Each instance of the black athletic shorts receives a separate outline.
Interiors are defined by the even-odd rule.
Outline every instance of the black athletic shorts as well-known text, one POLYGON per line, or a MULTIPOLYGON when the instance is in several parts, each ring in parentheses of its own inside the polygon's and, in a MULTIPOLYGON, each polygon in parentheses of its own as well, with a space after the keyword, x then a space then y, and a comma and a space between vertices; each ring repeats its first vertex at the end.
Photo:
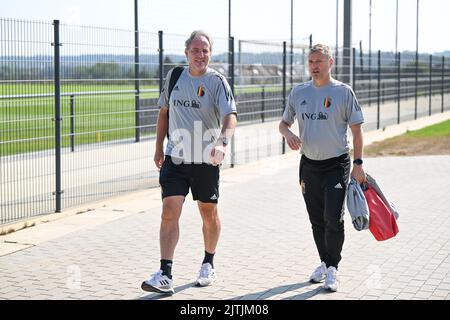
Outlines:
POLYGON ((160 171, 159 182, 162 194, 162 199, 171 196, 186 196, 189 192, 189 187, 190 189, 194 200, 198 200, 205 203, 217 203, 219 196, 219 167, 204 163, 200 164, 187 164, 183 163, 179 164, 174 164, 170 156, 166 156, 162 167, 160 171))

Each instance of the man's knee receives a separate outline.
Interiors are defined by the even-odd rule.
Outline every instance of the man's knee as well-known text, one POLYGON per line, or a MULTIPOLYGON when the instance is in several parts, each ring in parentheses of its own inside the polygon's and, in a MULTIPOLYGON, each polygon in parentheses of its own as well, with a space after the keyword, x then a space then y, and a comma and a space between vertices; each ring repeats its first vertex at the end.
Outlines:
POLYGON ((162 219, 168 221, 174 221, 172 220, 178 221, 179 218, 181 214, 182 206, 184 201, 184 197, 180 196, 173 196, 175 197, 170 197, 164 198, 163 202, 162 219))
POLYGON ((206 223, 211 222, 218 220, 217 204, 213 203, 204 203, 199 201, 198 204, 199 209, 203 219, 206 223))

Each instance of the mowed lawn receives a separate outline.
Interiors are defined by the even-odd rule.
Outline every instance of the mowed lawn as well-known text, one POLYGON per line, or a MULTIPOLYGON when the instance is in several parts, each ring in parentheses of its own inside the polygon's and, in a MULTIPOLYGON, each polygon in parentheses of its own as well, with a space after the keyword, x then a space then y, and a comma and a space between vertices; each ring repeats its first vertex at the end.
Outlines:
MULTIPOLYGON (((62 147, 70 147, 70 132, 71 124, 70 107, 72 99, 74 113, 73 120, 76 145, 128 138, 135 136, 135 93, 118 93, 118 91, 134 90, 134 85, 77 85, 69 84, 61 87, 61 117, 62 147), (69 97, 73 92, 73 98, 69 97), (101 92, 105 94, 95 94, 101 92)), ((54 148, 55 142, 54 99, 52 95, 54 91, 53 84, 24 84, 18 85, 8 84, 2 85, 0 104, 0 156, 50 149, 54 148)), ((159 94, 156 87, 154 92, 144 92, 140 94, 140 99, 158 98, 159 94)), ((142 112, 142 116, 150 117, 153 112, 142 112)))
MULTIPOLYGON (((70 106, 72 101, 74 110, 73 125, 75 146, 85 144, 133 138, 136 132, 136 126, 134 85, 129 82, 121 85, 114 82, 110 84, 84 84, 73 82, 62 82, 61 89, 61 144, 63 148, 71 146, 71 121, 70 106)), ((52 81, 35 83, 22 82, 18 84, 9 83, 1 85, 0 98, 0 156, 51 149, 55 147, 54 94, 54 86, 52 81)), ((259 100, 263 86, 266 93, 281 93, 282 87, 275 85, 255 85, 242 88, 236 88, 235 95, 254 94, 259 100)), ((153 107, 151 111, 143 111, 140 116, 147 118, 145 124, 142 120, 140 126, 147 126, 141 134, 146 135, 153 134, 157 111, 153 107)), ((140 99, 157 99, 159 95, 158 87, 143 84, 141 88, 140 99)))
POLYGON ((450 135, 450 120, 448 120, 443 122, 415 131, 410 131, 406 133, 406 136, 413 137, 449 137, 450 135))

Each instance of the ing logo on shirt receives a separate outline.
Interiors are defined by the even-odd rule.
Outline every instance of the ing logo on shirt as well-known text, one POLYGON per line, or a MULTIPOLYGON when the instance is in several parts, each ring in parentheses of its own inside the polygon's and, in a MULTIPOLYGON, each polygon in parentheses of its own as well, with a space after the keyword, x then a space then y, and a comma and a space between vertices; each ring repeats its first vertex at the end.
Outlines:
POLYGON ((203 85, 200 85, 197 90, 197 96, 200 97, 204 96, 205 92, 205 87, 204 89, 203 85))
POLYGON ((325 108, 329 108, 331 106, 332 100, 330 97, 326 97, 324 100, 324 104, 323 102, 325 108))

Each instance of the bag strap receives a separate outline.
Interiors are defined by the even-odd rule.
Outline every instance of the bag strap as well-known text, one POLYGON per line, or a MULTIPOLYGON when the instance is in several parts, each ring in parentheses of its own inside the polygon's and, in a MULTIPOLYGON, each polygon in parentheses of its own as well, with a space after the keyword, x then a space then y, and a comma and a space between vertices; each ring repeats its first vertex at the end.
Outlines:
MULTIPOLYGON (((182 66, 178 66, 174 68, 171 74, 171 76, 169 80, 168 97, 169 105, 170 103, 170 97, 175 85, 180 77, 183 71, 184 71, 184 67, 182 66)), ((167 131, 167 137, 169 140, 169 131, 167 131)), ((167 114, 167 118, 169 118, 169 111, 167 114)))
POLYGON ((169 82, 168 95, 168 99, 170 102, 170 97, 174 87, 176 83, 180 77, 182 72, 183 72, 184 68, 183 66, 178 66, 173 69, 169 82))

